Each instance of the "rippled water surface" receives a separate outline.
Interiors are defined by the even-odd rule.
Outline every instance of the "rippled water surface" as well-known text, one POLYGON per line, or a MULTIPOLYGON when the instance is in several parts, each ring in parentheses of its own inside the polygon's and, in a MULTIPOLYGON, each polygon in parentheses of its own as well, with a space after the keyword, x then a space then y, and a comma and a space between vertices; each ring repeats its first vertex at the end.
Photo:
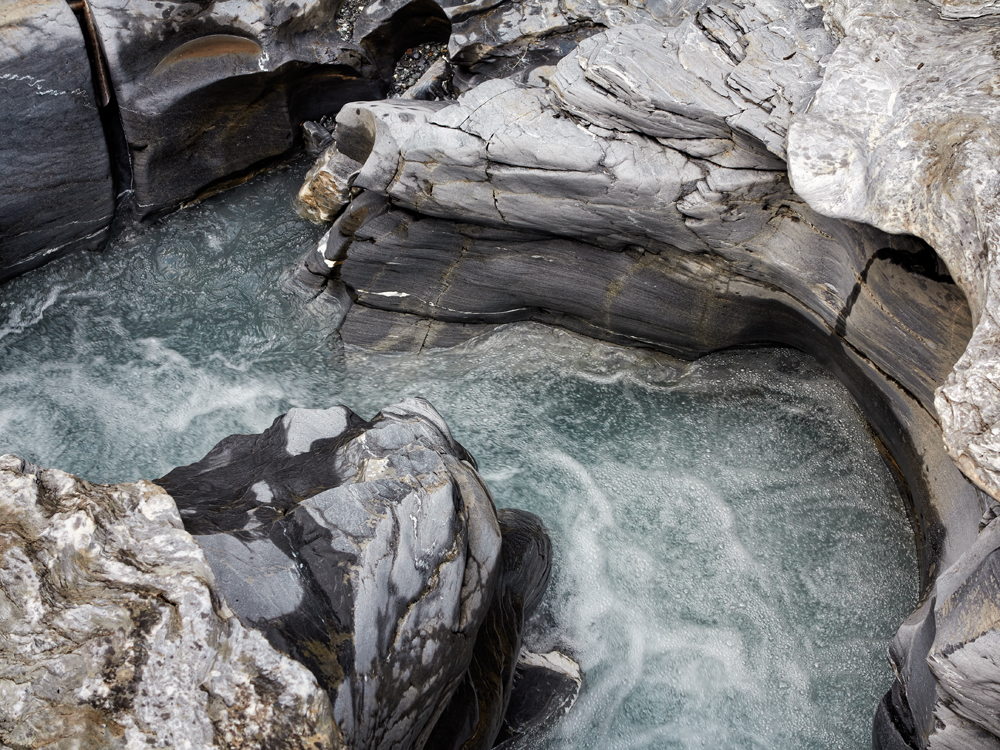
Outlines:
POLYGON ((292 290, 284 275, 322 231, 295 218, 288 205, 304 171, 296 166, 268 175, 171 218, 136 239, 118 242, 104 254, 67 258, 5 286, 0 311, 0 449, 100 482, 158 477, 176 465, 194 462, 228 433, 259 431, 291 406, 323 407, 343 402, 365 417, 408 395, 424 395, 442 411, 457 438, 474 453, 499 505, 524 507, 541 515, 553 534, 557 560, 552 587, 528 638, 536 648, 562 647, 575 654, 587 673, 585 688, 574 710, 536 745, 548 748, 868 749, 873 709, 892 679, 885 658, 887 641, 915 601, 917 573, 903 503, 844 388, 811 360, 793 351, 765 349, 713 355, 688 368, 659 355, 621 349, 534 325, 516 325, 456 349, 412 355, 376 355, 342 349, 323 306, 292 290))

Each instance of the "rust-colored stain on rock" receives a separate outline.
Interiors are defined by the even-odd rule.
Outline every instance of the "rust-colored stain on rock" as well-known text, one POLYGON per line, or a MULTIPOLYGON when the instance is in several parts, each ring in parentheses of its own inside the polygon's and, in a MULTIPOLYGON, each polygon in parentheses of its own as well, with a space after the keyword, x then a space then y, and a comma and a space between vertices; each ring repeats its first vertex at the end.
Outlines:
POLYGON ((243 55, 257 57, 262 53, 262 49, 258 43, 253 40, 233 35, 221 34, 215 34, 186 42, 170 52, 157 64, 153 71, 154 76, 182 60, 210 58, 228 55, 243 55))

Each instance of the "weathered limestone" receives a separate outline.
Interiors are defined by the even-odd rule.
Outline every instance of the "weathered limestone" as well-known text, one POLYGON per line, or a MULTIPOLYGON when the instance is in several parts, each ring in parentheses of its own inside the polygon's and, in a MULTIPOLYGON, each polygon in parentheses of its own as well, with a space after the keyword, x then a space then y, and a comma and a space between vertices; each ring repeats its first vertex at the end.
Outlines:
POLYGON ((259 633, 244 628, 215 590, 213 574, 200 547, 183 528, 175 504, 163 490, 148 482, 110 486, 92 485, 60 471, 40 469, 9 455, 0 459, 0 745, 10 747, 140 748, 151 747, 309 749, 340 747, 327 696, 307 669, 274 650, 259 633))
POLYGON ((135 211, 141 216, 172 208, 222 179, 230 177, 289 151, 297 143, 299 123, 338 109, 343 102, 380 96, 384 88, 365 52, 355 44, 340 40, 333 21, 338 5, 336 0, 266 3, 253 0, 213 0, 199 4, 145 0, 88 0, 115 93, 131 161, 135 211))
POLYGON ((72 251, 97 249, 105 242, 115 207, 107 145, 96 105, 90 67, 79 23, 65 0, 17 0, 0 6, 0 164, 0 282, 72 251))
POLYGON ((323 157, 307 174, 296 200, 298 212, 302 217, 318 223, 331 222, 349 202, 353 194, 352 187, 362 165, 358 162, 343 155, 333 145, 324 150, 323 157))

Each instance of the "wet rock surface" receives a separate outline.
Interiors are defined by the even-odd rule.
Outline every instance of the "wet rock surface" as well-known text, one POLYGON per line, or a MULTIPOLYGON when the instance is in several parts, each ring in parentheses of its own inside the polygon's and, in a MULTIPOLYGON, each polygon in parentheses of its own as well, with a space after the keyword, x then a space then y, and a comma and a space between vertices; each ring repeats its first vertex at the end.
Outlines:
POLYGON ((107 0, 88 0, 117 100, 131 165, 134 209, 140 217, 170 209, 222 179, 231 177, 290 151, 298 142, 299 123, 337 110, 345 101, 381 97, 382 85, 364 50, 342 40, 333 21, 338 5, 327 0, 313 0, 305 3, 211 2, 200 5, 133 0, 124 3, 107 0))
POLYGON ((253 629, 244 628, 216 591, 214 577, 202 549, 185 530, 172 499, 155 484, 92 485, 60 471, 40 469, 12 456, 0 456, 0 744, 6 747, 67 746, 93 748, 175 747, 210 748, 279 748, 316 750, 341 747, 327 696, 306 668, 276 651, 253 629))
MULTIPOLYGON (((917 524, 926 598, 900 630, 891 652, 899 679, 876 713, 876 747, 992 747, 998 735, 987 716, 1000 669, 966 657, 994 634, 994 618, 978 613, 981 632, 941 645, 934 634, 965 628, 955 606, 941 607, 940 577, 957 575, 995 510, 994 422, 996 417, 994 291, 994 95, 981 79, 994 43, 989 3, 906 6, 871 1, 808 9, 796 2, 719 3, 699 8, 552 5, 534 16, 515 3, 475 11, 448 7, 455 101, 394 101, 347 106, 337 117, 335 148, 356 162, 350 199, 305 268, 329 278, 356 302, 342 326, 344 339, 377 349, 407 350, 459 341, 469 330, 521 319, 539 320, 610 340, 652 346, 686 357, 728 346, 774 340, 806 350, 834 369, 851 388, 908 484, 917 524), (948 54, 933 52, 948 39, 948 54)), ((995 585, 978 578, 973 597, 985 608, 1000 599, 995 585)))
MULTIPOLYGON (((551 564, 550 540, 537 517, 522 511, 497 511, 470 455, 455 442, 440 416, 423 400, 408 400, 365 422, 343 406, 327 410, 292 410, 261 435, 228 437, 197 464, 179 468, 157 481, 172 494, 214 571, 219 590, 246 626, 260 630, 274 647, 308 667, 331 697, 335 718, 347 747, 491 747, 501 727, 511 694, 524 623, 544 593, 551 564)), ((539 721, 554 708, 542 701, 532 715, 539 721)))
POLYGON ((0 173, 0 282, 72 251, 98 249, 106 240, 114 211, 111 167, 91 78, 91 69, 79 23, 64 0, 6 1, 0 9, 0 157, 4 166, 0 173))

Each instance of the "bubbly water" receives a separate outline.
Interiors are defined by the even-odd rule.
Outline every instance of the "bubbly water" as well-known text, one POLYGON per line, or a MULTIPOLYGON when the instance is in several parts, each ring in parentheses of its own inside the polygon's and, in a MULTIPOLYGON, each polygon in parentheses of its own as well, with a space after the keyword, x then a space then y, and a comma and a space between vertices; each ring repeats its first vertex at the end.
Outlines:
POLYGON ((535 650, 559 647, 575 655, 587 673, 584 689, 573 711, 533 746, 548 748, 687 748, 783 750, 869 748, 872 711, 891 681, 885 645, 915 601, 917 576, 912 537, 900 496, 846 390, 811 359, 786 349, 760 349, 712 355, 691 366, 651 353, 610 346, 537 325, 514 325, 455 349, 394 356, 342 350, 323 305, 291 289, 286 273, 323 231, 297 219, 288 206, 304 171, 301 165, 278 171, 174 216, 137 238, 117 241, 105 254, 67 258, 4 286, 0 315, 0 449, 101 482, 151 478, 198 459, 228 433, 260 431, 291 406, 323 408, 343 402, 366 418, 406 395, 424 395, 443 413, 457 438, 474 453, 499 505, 524 507, 542 516, 553 535, 556 557, 551 589, 527 636, 535 650))

